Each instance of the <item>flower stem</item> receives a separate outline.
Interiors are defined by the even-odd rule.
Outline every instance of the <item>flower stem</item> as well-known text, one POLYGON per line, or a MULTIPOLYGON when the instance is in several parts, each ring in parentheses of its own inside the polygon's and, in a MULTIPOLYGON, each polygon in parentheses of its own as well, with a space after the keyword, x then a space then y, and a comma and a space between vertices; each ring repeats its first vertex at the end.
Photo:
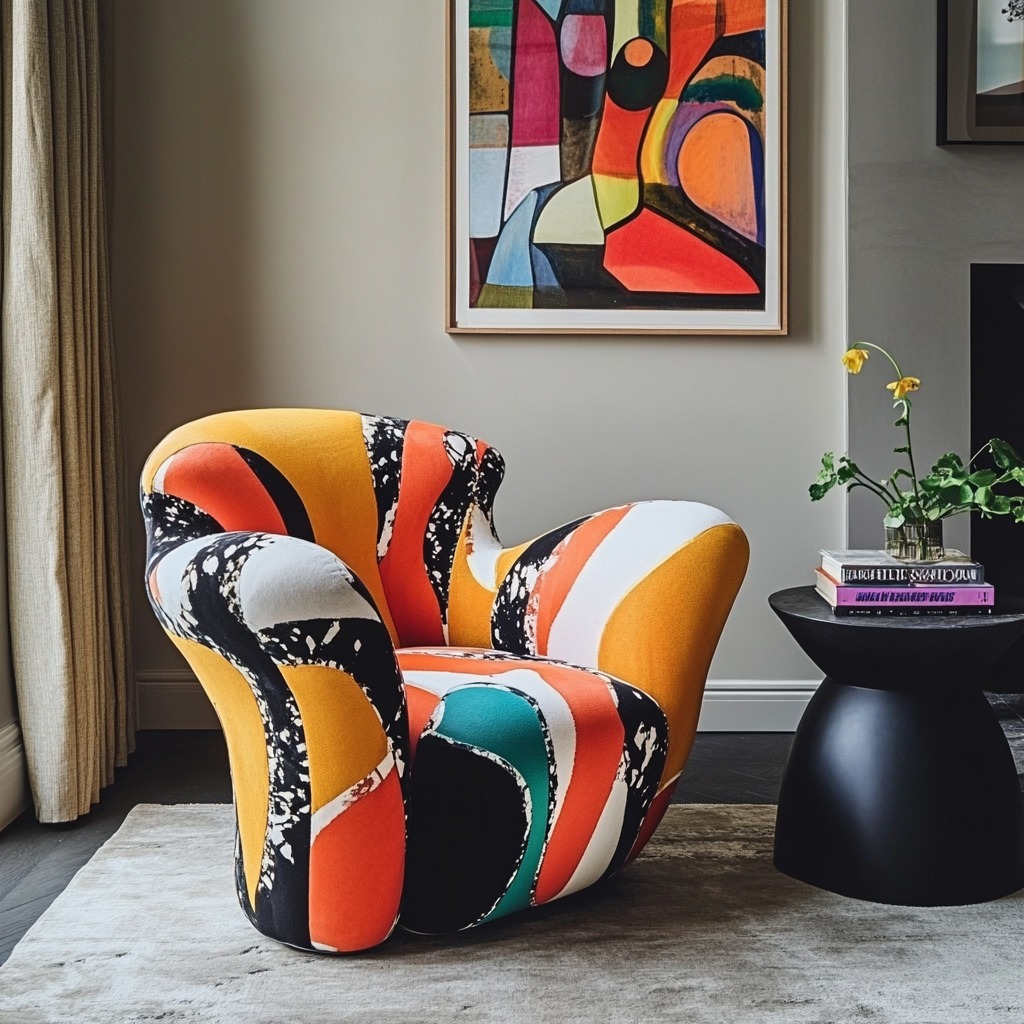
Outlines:
POLYGON ((911 403, 907 400, 903 398, 904 415, 907 443, 907 454, 911 475, 915 498, 920 502, 920 496, 912 449, 911 429, 910 425, 911 403))
POLYGON ((893 366, 896 371, 898 379, 902 379, 903 374, 899 366, 893 357, 883 348, 872 343, 864 342, 858 342, 854 347, 872 348, 883 354, 893 366))
POLYGON ((991 442, 986 442, 979 450, 970 457, 965 465, 969 468, 979 456, 989 448, 991 442))
MULTIPOLYGON (((916 500, 920 503, 920 494, 912 450, 911 429, 910 425, 911 403, 905 399, 900 399, 903 405, 907 444, 907 453, 911 476, 913 491, 916 500)), ((904 375, 896 360, 883 347, 867 342, 859 342, 856 347, 861 347, 874 349, 886 357, 893 366, 896 372, 898 380, 902 380, 904 375)))
POLYGON ((855 470, 855 476, 860 486, 863 486, 870 490, 884 501, 887 506, 891 506, 894 502, 891 496, 880 486, 860 470, 855 470))

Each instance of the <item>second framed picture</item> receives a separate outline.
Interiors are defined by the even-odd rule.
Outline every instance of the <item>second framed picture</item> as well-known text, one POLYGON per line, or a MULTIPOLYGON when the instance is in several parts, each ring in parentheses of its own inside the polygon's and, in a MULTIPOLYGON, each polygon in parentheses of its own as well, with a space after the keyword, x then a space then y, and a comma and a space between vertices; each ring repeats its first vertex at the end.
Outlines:
POLYGON ((938 99, 937 144, 1024 144, 1024 0, 939 0, 938 99))
POLYGON ((786 1, 769 0, 448 0, 449 176, 447 329, 452 332, 519 333, 785 334, 786 330, 786 1))

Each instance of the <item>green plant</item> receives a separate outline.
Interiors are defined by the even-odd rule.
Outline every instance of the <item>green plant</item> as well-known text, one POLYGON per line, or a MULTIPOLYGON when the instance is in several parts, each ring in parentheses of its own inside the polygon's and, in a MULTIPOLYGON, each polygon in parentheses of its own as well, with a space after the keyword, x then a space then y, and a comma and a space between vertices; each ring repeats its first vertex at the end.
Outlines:
POLYGON ((906 443, 895 448, 893 453, 906 455, 908 466, 895 469, 887 478, 877 480, 867 475, 845 454, 836 459, 832 452, 825 453, 818 477, 809 489, 811 500, 819 500, 836 485, 845 485, 848 490, 861 486, 875 494, 888 508, 883 524, 888 527, 945 519, 958 514, 976 512, 985 518, 1001 515, 1012 515, 1016 523, 1024 522, 1024 460, 1010 444, 999 438, 991 439, 965 463, 955 453, 946 453, 937 460, 927 475, 919 477, 915 466, 911 433, 912 401, 906 396, 920 388, 920 379, 904 375, 893 357, 881 347, 868 343, 859 343, 842 355, 842 361, 850 374, 859 374, 869 357, 868 349, 878 351, 888 359, 896 371, 897 380, 885 386, 893 393, 894 407, 899 413, 894 425, 905 430, 906 443), (1005 489, 1019 490, 1017 494, 998 493, 1005 489))

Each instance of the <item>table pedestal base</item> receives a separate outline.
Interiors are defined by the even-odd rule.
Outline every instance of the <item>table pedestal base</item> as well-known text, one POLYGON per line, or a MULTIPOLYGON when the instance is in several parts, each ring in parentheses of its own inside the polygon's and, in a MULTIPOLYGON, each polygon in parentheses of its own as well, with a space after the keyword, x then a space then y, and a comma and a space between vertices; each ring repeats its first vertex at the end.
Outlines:
POLYGON ((1001 729, 981 690, 888 690, 842 685, 827 677, 808 705, 796 733, 780 794, 775 845, 775 866, 788 875, 839 894, 882 903, 923 906, 956 905, 988 901, 1024 888, 1024 815, 1013 758, 1001 729))

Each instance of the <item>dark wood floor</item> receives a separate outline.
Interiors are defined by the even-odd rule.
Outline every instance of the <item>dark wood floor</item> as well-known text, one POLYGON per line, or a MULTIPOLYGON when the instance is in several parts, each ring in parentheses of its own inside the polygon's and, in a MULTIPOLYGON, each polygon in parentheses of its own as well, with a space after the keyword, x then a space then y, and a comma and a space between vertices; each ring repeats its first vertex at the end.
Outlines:
POLYGON ((197 803, 230 801, 231 793, 225 746, 220 732, 150 731, 139 733, 137 747, 127 767, 117 770, 115 782, 103 791, 102 799, 87 816, 68 826, 40 826, 30 814, 24 814, 0 834, 0 964, 6 960, 13 946, 62 891, 74 875, 119 827, 131 809, 139 803, 197 803))
MULTIPOLYGON (((42 826, 26 813, 0 834, 0 964, 7 959, 13 946, 62 891, 74 875, 119 827, 128 813, 138 803, 191 803, 230 802, 231 796, 226 752, 220 732, 150 731, 139 733, 137 750, 89 816, 70 826, 42 826)), ((714 803, 776 803, 792 733, 699 733, 675 798, 675 802, 714 803)), ((990 697, 1017 759, 1018 772, 1024 775, 1024 697, 990 697)))

